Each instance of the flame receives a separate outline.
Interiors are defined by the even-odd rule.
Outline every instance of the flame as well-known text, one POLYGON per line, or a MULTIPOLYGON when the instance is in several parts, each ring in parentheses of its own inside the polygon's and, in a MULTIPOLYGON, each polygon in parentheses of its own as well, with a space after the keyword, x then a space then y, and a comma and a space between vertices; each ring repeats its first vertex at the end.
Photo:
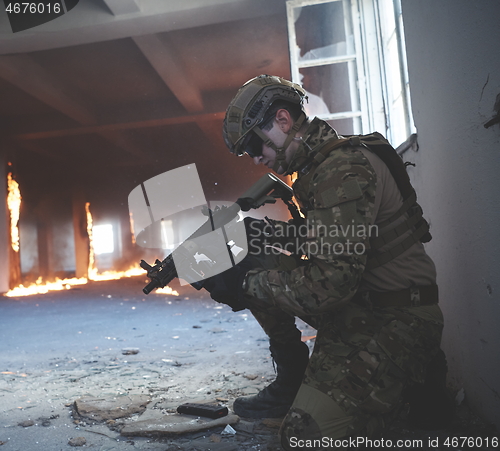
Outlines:
POLYGON ((154 293, 159 294, 166 294, 168 295, 179 296, 179 293, 168 286, 161 288, 157 288, 154 293))
POLYGON ((42 277, 39 277, 36 282, 26 287, 22 284, 8 291, 4 296, 13 297, 17 297, 48 293, 50 291, 58 291, 70 288, 75 285, 82 285, 88 282, 87 278, 78 278, 62 279, 56 278, 55 282, 43 282, 42 277))
POLYGON ((89 239, 90 246, 89 247, 89 257, 88 272, 89 278, 91 274, 97 274, 97 270, 95 267, 95 256, 93 242, 93 219, 92 215, 90 211, 90 203, 86 201, 85 207, 87 222, 87 232, 89 239))
POLYGON ((12 247, 15 252, 19 252, 20 248, 19 230, 18 225, 20 213, 21 199, 21 195, 19 185, 16 180, 13 180, 12 173, 8 173, 7 179, 8 181, 8 188, 7 205, 10 212, 11 224, 11 243, 12 247))
POLYGON ((95 281, 112 280, 116 280, 121 278, 130 277, 141 275, 144 275, 144 270, 137 266, 138 267, 133 267, 125 271, 115 271, 109 270, 99 274, 96 268, 94 268, 90 271, 88 276, 90 280, 95 281))
POLYGON ((95 252, 93 242, 93 218, 90 209, 90 204, 88 201, 85 206, 87 221, 87 234, 88 232, 90 246, 89 253, 88 278, 93 281, 112 280, 116 280, 125 277, 129 277, 141 275, 144 275, 144 270, 138 266, 132 267, 125 271, 117 271, 109 270, 99 274, 95 264, 95 252))
MULTIPOLYGON (((84 285, 91 281, 96 281, 115 280, 142 275, 144 275, 144 270, 138 266, 124 271, 106 271, 98 274, 97 269, 93 269, 88 278, 74 278, 62 279, 56 278, 54 282, 44 282, 42 278, 38 278, 36 282, 26 287, 22 284, 8 291, 3 295, 10 297, 17 297, 41 294, 45 294, 51 291, 59 291, 71 288, 76 285, 84 285)), ((179 296, 179 293, 169 287, 156 290, 156 293, 175 296, 179 296)))
MULTIPOLYGON (((129 277, 144 275, 145 271, 137 265, 132 267, 125 271, 106 271, 100 274, 95 266, 95 254, 93 244, 93 232, 92 234, 93 220, 90 210, 90 203, 86 202, 85 208, 87 219, 87 231, 89 238, 90 245, 89 254, 88 277, 63 279, 56 278, 55 282, 43 282, 42 277, 38 278, 36 282, 26 287, 22 284, 5 293, 5 296, 12 297, 24 296, 40 294, 44 294, 50 291, 58 291, 70 288, 75 285, 85 285, 89 280, 93 281, 116 280, 129 277)), ((179 293, 169 287, 165 287, 156 291, 158 293, 179 296, 179 293)))

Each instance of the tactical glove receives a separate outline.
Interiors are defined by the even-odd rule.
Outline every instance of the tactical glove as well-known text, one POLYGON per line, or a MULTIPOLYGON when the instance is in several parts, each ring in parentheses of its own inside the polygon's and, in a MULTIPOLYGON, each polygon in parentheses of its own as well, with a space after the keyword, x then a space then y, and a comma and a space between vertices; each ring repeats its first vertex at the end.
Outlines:
POLYGON ((246 307, 243 300, 243 283, 247 273, 250 268, 242 264, 238 264, 220 274, 211 277, 203 282, 203 286, 210 294, 211 298, 217 302, 229 305, 235 312, 245 309, 246 307))
MULTIPOLYGON (((239 311, 246 308, 243 298, 243 282, 248 271, 253 268, 250 260, 248 256, 238 264, 220 274, 211 277, 200 283, 192 284, 195 288, 199 289, 203 286, 210 294, 212 299, 216 301, 230 306, 235 311, 239 311)), ((249 244, 252 240, 252 247, 257 243, 258 248, 263 249, 265 245, 265 240, 269 235, 269 229, 271 226, 265 221, 249 217, 245 217, 244 222, 246 229, 247 237, 249 244)))

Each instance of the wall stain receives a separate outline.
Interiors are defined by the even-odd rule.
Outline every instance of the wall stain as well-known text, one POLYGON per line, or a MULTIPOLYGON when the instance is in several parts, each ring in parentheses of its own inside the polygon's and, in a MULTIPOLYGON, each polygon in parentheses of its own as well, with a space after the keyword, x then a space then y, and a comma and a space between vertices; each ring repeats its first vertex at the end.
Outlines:
POLYGON ((488 73, 487 79, 484 85, 483 86, 481 93, 480 99, 479 102, 481 102, 484 92, 485 89, 489 81, 490 74, 488 73))

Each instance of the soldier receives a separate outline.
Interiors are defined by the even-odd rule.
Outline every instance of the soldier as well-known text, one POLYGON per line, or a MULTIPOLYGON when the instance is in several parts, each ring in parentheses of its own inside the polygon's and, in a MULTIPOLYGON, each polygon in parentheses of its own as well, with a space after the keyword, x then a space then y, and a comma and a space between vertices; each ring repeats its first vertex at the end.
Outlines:
POLYGON ((422 244, 430 239, 428 224, 423 218, 403 163, 394 150, 381 135, 342 137, 323 120, 307 118, 304 111, 305 92, 300 86, 276 76, 261 75, 243 85, 227 109, 223 130, 225 141, 231 152, 239 156, 248 154, 256 164, 263 164, 282 176, 298 173, 293 189, 304 218, 288 222, 247 220, 249 234, 265 236, 266 242, 293 251, 297 258, 261 251, 261 255, 247 257, 241 264, 213 278, 205 285, 214 300, 234 305, 238 303, 248 307, 270 338, 270 350, 277 367, 277 379, 257 395, 235 399, 233 409, 239 416, 254 418, 286 416, 280 430, 283 449, 320 449, 331 445, 325 441, 360 436, 371 437, 383 430, 398 413, 405 400, 411 402, 410 414, 417 425, 429 427, 450 415, 444 396, 446 363, 440 347, 443 319, 438 303, 435 267, 422 244), (311 357, 295 324, 296 315, 316 329, 317 337, 311 357))

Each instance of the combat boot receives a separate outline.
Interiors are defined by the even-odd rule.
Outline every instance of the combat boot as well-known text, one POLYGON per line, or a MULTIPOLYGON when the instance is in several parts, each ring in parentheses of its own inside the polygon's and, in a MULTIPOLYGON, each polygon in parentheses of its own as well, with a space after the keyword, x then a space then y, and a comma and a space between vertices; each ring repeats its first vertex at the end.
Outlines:
POLYGON ((270 349, 272 357, 276 365, 276 371, 277 375, 276 380, 257 394, 252 396, 238 398, 234 401, 233 410, 237 415, 248 418, 275 418, 285 416, 293 402, 300 386, 309 360, 309 348, 305 343, 301 342, 286 345, 278 343, 274 340, 270 340, 270 349))
POLYGON ((441 349, 438 354, 428 365, 424 384, 417 384, 409 388, 407 394, 407 400, 410 406, 408 418, 410 425, 421 429, 430 430, 434 430, 443 429, 449 426, 453 418, 454 412, 454 402, 446 387, 447 362, 443 351, 441 349))

